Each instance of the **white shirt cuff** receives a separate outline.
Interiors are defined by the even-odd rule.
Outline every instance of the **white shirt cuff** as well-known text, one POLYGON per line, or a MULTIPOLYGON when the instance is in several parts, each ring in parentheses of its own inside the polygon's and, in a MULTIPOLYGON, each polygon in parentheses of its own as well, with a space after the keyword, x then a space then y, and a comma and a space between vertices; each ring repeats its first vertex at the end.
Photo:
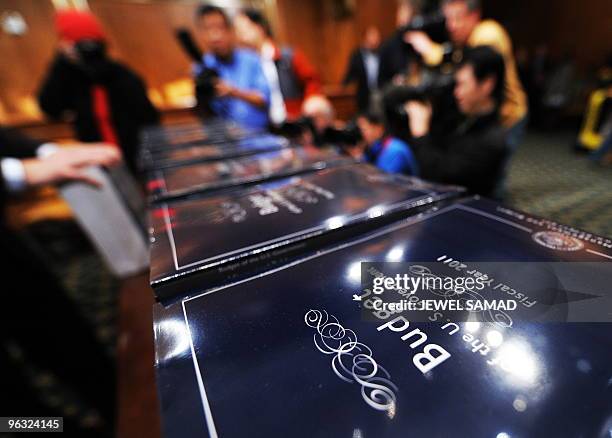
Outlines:
POLYGON ((6 186, 7 190, 11 192, 17 192, 26 188, 26 176, 25 169, 20 159, 12 158, 5 158, 0 161, 0 170, 6 186))
MULTIPOLYGON (((0 161, 0 176, 4 179, 6 188, 9 192, 16 192, 24 190, 27 186, 25 169, 21 160, 14 158, 5 158, 0 161)), ((44 143, 36 149, 36 154, 39 159, 43 159, 47 158, 53 154, 58 150, 58 145, 53 143, 44 143)))
POLYGON ((53 143, 45 143, 40 146, 36 149, 36 154, 38 158, 44 159, 55 153, 58 149, 59 147, 57 144, 53 143))

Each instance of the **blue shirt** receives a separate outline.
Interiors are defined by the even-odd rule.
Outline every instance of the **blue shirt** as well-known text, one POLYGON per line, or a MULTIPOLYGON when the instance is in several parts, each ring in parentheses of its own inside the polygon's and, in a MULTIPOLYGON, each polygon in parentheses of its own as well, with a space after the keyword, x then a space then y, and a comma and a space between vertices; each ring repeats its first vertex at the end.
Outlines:
POLYGON ((387 137, 372 144, 365 154, 365 159, 387 173, 400 173, 408 175, 418 175, 418 165, 410 147, 406 143, 399 139, 392 137, 387 137))
MULTIPOLYGON (((262 109, 236 98, 226 97, 213 99, 211 106, 214 112, 221 117, 232 120, 245 127, 252 128, 266 128, 268 123, 268 107, 270 100, 270 93, 261 65, 259 57, 255 52, 245 49, 235 48, 230 62, 226 63, 220 60, 214 54, 205 54, 203 58, 203 65, 216 70, 222 80, 239 89, 249 91, 258 91, 266 101, 266 106, 262 109)), ((202 67, 197 65, 194 73, 198 74, 202 67)))

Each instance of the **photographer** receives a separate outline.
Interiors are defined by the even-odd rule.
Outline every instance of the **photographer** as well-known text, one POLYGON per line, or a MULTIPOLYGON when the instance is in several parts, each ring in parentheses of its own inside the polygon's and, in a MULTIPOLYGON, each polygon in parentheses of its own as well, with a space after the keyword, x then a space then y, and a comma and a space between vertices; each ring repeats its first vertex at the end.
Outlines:
MULTIPOLYGON (((516 149, 522 140, 527 124, 527 100, 518 76, 511 40, 504 28, 494 20, 483 20, 482 16, 480 0, 442 0, 442 10, 445 17, 447 31, 454 47, 459 48, 472 47, 485 45, 492 47, 500 53, 504 59, 506 83, 504 93, 504 97, 500 110, 500 114, 503 126, 507 129, 507 142, 512 151, 516 149)), ((409 32, 406 37, 406 41, 410 43, 414 49, 422 55, 425 62, 431 66, 440 64, 444 58, 445 50, 443 46, 435 43, 423 32, 409 32)))
POLYGON ((405 75, 410 65, 416 62, 419 62, 417 54, 414 50, 405 40, 405 36, 401 29, 409 25, 415 16, 418 16, 422 11, 423 0, 398 0, 396 19, 398 30, 381 45, 379 56, 380 60, 378 76, 378 85, 381 90, 395 79, 394 78, 399 75, 405 75))
POLYGON ((455 83, 454 94, 462 119, 451 133, 438 131, 433 135, 431 125, 432 111, 430 103, 414 100, 408 101, 404 106, 409 119, 409 126, 413 139, 410 144, 414 151, 419 165, 420 174, 423 178, 438 182, 465 186, 470 193, 492 196, 502 173, 503 165, 507 152, 505 132, 499 121, 499 109, 503 98, 505 74, 503 57, 490 47, 482 46, 466 50, 463 61, 455 74, 455 83))
POLYGON ((386 132, 384 123, 382 117, 372 111, 359 116, 357 121, 365 146, 363 153, 363 158, 383 171, 389 173, 399 173, 409 175, 418 175, 418 167, 414 155, 409 147, 405 142, 398 138, 394 137, 386 132))
POLYGON ((59 38, 59 52, 53 61, 39 92, 38 100, 41 109, 51 118, 68 120, 72 117, 76 137, 83 142, 104 142, 118 146, 122 149, 126 163, 133 173, 137 171, 136 160, 139 141, 139 131, 143 126, 158 124, 159 114, 149 100, 144 83, 133 71, 109 58, 106 53, 105 35, 99 23, 92 14, 75 10, 64 10, 56 14, 56 25, 59 38))
POLYGON ((250 50, 235 47, 235 38, 233 26, 229 18, 221 8, 209 5, 203 5, 197 11, 197 21, 198 29, 209 52, 204 55, 201 64, 196 66, 196 75, 208 73, 213 89, 211 95, 198 95, 199 105, 208 106, 216 116, 232 120, 246 127, 255 128, 266 128, 268 124, 268 108, 270 100, 270 93, 258 54, 250 50))
POLYGON ((238 38, 240 43, 259 52, 264 74, 268 83, 271 95, 269 116, 272 123, 278 127, 286 121, 295 121, 301 116, 301 109, 304 99, 321 93, 321 85, 319 77, 315 69, 302 51, 293 47, 280 45, 274 38, 270 24, 263 14, 255 9, 247 8, 240 11, 234 20, 238 38))

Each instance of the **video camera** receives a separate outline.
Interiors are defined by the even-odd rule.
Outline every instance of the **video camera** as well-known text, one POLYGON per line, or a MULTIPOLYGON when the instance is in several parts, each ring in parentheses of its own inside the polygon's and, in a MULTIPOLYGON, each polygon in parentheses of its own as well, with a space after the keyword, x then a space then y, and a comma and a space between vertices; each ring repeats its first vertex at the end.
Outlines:
POLYGON ((446 27, 445 24, 445 16, 440 12, 436 12, 426 15, 420 15, 413 18, 410 23, 400 28, 399 31, 402 34, 413 31, 421 31, 434 36, 442 32, 445 32, 446 27))
POLYGON ((195 90, 195 94, 198 110, 204 117, 214 116, 215 114, 210 105, 210 101, 214 98, 216 93, 215 88, 215 84, 219 77, 219 74, 217 70, 204 66, 202 62, 203 56, 202 52, 195 42, 190 32, 186 29, 177 29, 175 35, 180 45, 189 57, 201 67, 200 71, 194 80, 195 90))
POLYGON ((281 126, 276 127, 272 129, 272 132, 289 137, 297 137, 306 131, 312 134, 314 144, 317 146, 332 145, 342 149, 346 146, 353 146, 362 140, 362 135, 355 121, 348 122, 343 128, 331 127, 327 127, 321 132, 317 131, 311 118, 307 117, 302 117, 296 120, 284 122, 281 126))
POLYGON ((396 85, 388 87, 384 92, 383 99, 383 105, 388 127, 393 134, 408 140, 412 135, 409 131, 409 123, 408 116, 403 106, 407 102, 411 101, 428 102, 432 107, 432 131, 438 130, 443 131, 451 128, 452 124, 457 120, 458 112, 453 94, 455 82, 453 74, 436 74, 431 76, 419 86, 396 85))

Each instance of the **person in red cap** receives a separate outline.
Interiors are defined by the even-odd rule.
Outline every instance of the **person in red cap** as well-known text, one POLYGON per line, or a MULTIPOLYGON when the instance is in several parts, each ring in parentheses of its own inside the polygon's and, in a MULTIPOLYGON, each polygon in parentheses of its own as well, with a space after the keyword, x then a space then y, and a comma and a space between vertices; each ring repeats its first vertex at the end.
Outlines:
POLYGON ((148 98, 145 85, 137 74, 125 66, 108 57, 106 50, 106 35, 98 20, 91 13, 70 9, 57 12, 55 19, 56 27, 59 39, 58 52, 50 67, 38 94, 39 107, 51 118, 68 120, 71 116, 76 137, 83 142, 103 142, 113 144, 122 149, 125 161, 133 173, 137 174, 137 154, 140 130, 145 126, 159 124, 159 114, 148 98))

